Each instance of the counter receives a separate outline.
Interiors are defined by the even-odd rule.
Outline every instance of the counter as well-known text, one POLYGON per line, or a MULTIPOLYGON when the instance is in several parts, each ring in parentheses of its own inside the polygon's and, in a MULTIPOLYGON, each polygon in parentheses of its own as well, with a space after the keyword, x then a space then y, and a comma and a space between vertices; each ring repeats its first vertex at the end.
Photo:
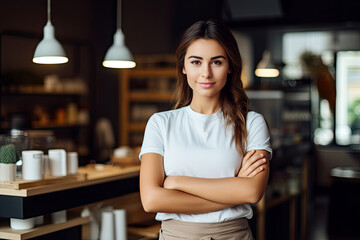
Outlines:
MULTIPOLYGON (((72 181, 68 181, 64 183, 47 184, 23 189, 0 188, 0 217, 7 218, 17 218, 24 219, 59 211, 77 207, 88 204, 104 200, 139 191, 139 174, 140 166, 137 165, 125 167, 102 165, 91 165, 79 168, 79 173, 87 176, 84 178, 77 178, 72 181)), ((0 227, 0 239, 5 236, 1 234, 10 229, 9 227, 0 227)), ((77 220, 70 220, 76 222, 80 225, 77 232, 79 232, 81 238, 81 225, 86 221, 77 220)), ((70 236, 79 236, 79 234, 72 232, 70 236)), ((21 236, 19 239, 28 239, 21 236)), ((52 236, 51 239, 57 239, 52 236)), ((15 238, 7 238, 10 239, 17 239, 15 238)), ((78 238, 70 238, 73 239, 80 239, 78 238)), ((20 231, 14 231, 20 233, 20 231)))

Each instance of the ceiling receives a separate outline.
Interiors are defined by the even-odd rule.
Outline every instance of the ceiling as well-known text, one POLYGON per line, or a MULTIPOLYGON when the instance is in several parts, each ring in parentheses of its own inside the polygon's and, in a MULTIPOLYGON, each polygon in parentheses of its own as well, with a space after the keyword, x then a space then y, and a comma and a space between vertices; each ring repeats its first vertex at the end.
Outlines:
POLYGON ((276 26, 299 25, 354 25, 359 26, 360 18, 359 10, 360 8, 360 1, 354 0, 344 0, 340 1, 336 0, 254 0, 250 1, 246 0, 224 0, 224 10, 223 15, 225 20, 234 27, 276 26))

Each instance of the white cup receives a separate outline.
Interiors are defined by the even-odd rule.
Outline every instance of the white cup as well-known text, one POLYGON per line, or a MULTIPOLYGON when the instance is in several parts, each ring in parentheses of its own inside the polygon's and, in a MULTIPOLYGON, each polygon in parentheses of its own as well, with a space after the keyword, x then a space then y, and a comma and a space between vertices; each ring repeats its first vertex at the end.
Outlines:
POLYGON ((60 211, 51 213, 52 221, 55 224, 59 223, 63 223, 67 221, 67 214, 66 210, 64 210, 60 211))
POLYGON ((10 218, 10 227, 15 230, 23 230, 32 229, 35 225, 35 220, 34 218, 22 219, 10 218))
POLYGON ((67 153, 67 165, 68 169, 67 169, 69 174, 77 174, 78 170, 78 153, 76 152, 71 152, 67 153))
POLYGON ((115 220, 115 239, 118 240, 127 240, 127 229, 126 214, 126 210, 124 209, 117 209, 113 211, 115 220))
POLYGON ((27 151, 22 151, 22 159, 23 163, 22 168, 22 175, 24 180, 39 180, 43 179, 44 174, 43 151, 35 150, 25 150, 27 151))
POLYGON ((66 151, 63 149, 51 149, 49 150, 48 151, 49 161, 50 163, 51 175, 56 176, 66 176, 67 174, 67 166, 66 151))
POLYGON ((115 235, 114 216, 113 211, 109 210, 111 211, 103 211, 101 217, 101 225, 100 240, 115 240, 115 235))

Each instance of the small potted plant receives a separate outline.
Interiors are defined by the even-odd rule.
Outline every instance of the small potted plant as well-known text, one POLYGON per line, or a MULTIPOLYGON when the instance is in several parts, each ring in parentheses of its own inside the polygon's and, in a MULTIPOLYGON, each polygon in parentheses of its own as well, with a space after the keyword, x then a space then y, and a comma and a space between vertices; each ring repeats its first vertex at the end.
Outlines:
POLYGON ((19 155, 18 155, 14 144, 7 144, 0 147, 0 181, 15 181, 16 173, 16 163, 19 159, 19 155))

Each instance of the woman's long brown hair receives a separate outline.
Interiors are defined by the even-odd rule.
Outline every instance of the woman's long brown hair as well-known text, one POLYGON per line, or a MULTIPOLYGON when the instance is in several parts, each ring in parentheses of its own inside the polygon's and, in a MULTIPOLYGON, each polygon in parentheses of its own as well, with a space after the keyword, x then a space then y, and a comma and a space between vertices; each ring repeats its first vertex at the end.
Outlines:
POLYGON ((186 30, 176 51, 177 76, 178 78, 176 90, 176 94, 177 100, 174 107, 175 109, 186 106, 190 104, 193 96, 192 90, 187 83, 187 77, 182 71, 184 67, 184 60, 186 52, 189 46, 194 40, 201 39, 212 39, 217 41, 222 46, 226 53, 229 60, 229 64, 231 71, 228 75, 226 83, 220 94, 220 105, 228 126, 233 125, 234 127, 234 137, 237 150, 244 156, 247 142, 246 117, 248 112, 248 98, 245 93, 241 79, 242 65, 242 59, 235 39, 228 27, 225 24, 218 20, 208 20, 206 21, 200 21, 195 23, 186 30))

